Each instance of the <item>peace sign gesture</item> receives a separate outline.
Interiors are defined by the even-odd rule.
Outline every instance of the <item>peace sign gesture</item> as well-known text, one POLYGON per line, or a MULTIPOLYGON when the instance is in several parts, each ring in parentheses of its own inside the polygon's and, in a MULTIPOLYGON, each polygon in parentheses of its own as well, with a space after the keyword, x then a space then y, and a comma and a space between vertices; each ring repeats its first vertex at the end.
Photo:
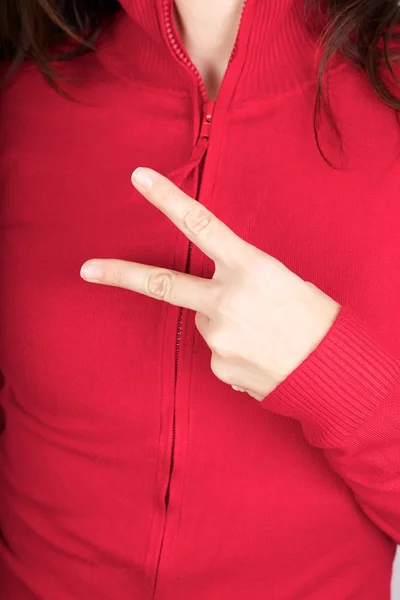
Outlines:
POLYGON ((244 391, 260 401, 291 373, 312 352, 329 330, 340 309, 336 302, 314 286, 305 282, 274 258, 244 241, 202 205, 182 192, 166 178, 149 169, 138 168, 133 174, 132 183, 144 197, 160 210, 202 251, 215 262, 215 273, 211 280, 169 270, 120 260, 91 260, 83 265, 80 275, 87 281, 125 288, 196 312, 196 326, 212 352, 211 368, 217 377, 237 390, 244 391))

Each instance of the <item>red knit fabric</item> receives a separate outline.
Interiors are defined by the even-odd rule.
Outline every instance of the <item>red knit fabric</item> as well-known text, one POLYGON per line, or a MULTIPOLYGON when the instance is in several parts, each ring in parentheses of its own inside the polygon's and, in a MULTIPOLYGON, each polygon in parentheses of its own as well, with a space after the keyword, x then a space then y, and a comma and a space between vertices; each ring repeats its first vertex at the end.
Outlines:
POLYGON ((0 439, 0 599, 9 600, 388 600, 395 541, 400 541, 400 191, 399 130, 395 114, 379 101, 362 73, 340 60, 331 73, 330 98, 345 150, 342 159, 326 118, 321 124, 321 142, 329 158, 344 168, 332 170, 319 154, 312 127, 315 93, 316 45, 305 27, 301 0, 247 1, 236 46, 209 124, 202 128, 203 115, 210 109, 198 77, 175 37, 169 0, 124 0, 122 12, 103 29, 94 52, 57 67, 73 100, 57 95, 33 66, 23 66, 0 94, 0 281, 0 363, 5 427, 0 439), (188 240, 132 187, 129 176, 136 166, 149 166, 167 175, 214 212, 240 236, 280 260, 345 306, 326 338, 307 360, 262 403, 230 389, 211 374, 209 350, 194 328, 194 314, 120 289, 88 285, 79 278, 80 265, 91 257, 114 257, 212 276, 213 264, 194 247, 188 261, 188 240))

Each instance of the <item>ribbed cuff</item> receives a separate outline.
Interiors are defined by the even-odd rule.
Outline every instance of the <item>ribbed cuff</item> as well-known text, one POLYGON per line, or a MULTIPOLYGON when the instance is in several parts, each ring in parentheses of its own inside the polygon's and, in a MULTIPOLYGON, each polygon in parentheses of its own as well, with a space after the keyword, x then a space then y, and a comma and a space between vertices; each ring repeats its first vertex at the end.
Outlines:
POLYGON ((391 401, 391 394, 397 396, 399 392, 396 388, 399 384, 399 363, 395 358, 384 351, 364 328, 350 309, 342 308, 336 320, 326 336, 319 345, 293 373, 262 401, 262 405, 266 408, 300 420, 308 440, 314 445, 323 447, 336 446, 391 401))

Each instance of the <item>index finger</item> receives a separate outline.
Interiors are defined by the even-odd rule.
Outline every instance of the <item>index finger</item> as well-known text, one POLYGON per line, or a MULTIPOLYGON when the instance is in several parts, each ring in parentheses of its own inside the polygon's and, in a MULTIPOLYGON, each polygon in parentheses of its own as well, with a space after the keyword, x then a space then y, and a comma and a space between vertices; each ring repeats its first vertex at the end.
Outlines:
POLYGON ((186 194, 165 177, 151 169, 143 168, 137 168, 132 175, 132 182, 139 192, 170 219, 186 236, 190 240, 210 258, 216 263, 228 265, 243 258, 243 253, 247 244, 203 205, 186 194))

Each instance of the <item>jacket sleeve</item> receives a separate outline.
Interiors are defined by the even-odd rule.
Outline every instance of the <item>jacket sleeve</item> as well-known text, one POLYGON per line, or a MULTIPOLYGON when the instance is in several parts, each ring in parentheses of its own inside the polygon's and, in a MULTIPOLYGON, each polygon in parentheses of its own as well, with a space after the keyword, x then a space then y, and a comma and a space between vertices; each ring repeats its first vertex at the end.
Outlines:
POLYGON ((372 521, 398 543, 400 542, 400 359, 384 350, 373 338, 350 309, 342 308, 335 322, 322 342, 292 374, 261 402, 264 407, 273 411, 299 420, 309 443, 324 450, 331 466, 352 489, 360 506, 372 521))

